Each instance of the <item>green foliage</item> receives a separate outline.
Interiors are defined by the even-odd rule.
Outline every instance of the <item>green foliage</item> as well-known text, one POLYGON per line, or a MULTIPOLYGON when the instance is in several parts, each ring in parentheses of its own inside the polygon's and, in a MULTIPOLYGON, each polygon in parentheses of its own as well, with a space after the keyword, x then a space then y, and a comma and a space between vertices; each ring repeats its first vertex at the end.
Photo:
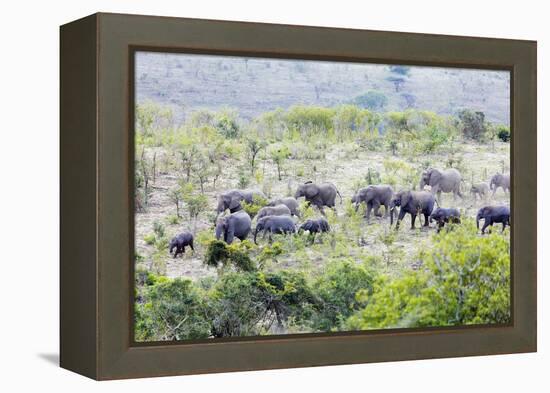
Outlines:
POLYGON ((194 192, 194 188, 192 184, 188 183, 182 186, 182 198, 186 205, 189 215, 190 219, 196 221, 199 214, 206 210, 208 206, 208 202, 207 197, 203 194, 198 194, 194 192))
POLYGON ((371 110, 375 111, 379 111, 383 109, 387 104, 387 97, 382 93, 374 90, 370 90, 364 94, 356 97, 353 101, 353 103, 361 107, 371 110))
POLYGON ((341 261, 333 261, 326 266, 325 271, 315 282, 313 285, 320 300, 319 312, 315 322, 315 330, 321 331, 340 330, 345 330, 344 321, 358 310, 362 304, 357 300, 355 294, 359 291, 365 291, 371 294, 373 281, 373 275, 365 265, 357 263, 350 258, 347 258, 341 261))
POLYGON ((146 244, 150 245, 154 245, 156 241, 156 237, 154 233, 150 233, 152 234, 145 235, 143 240, 144 240, 146 244))
POLYGON ((157 238, 161 238, 165 236, 165 228, 163 224, 160 221, 156 220, 153 223, 153 228, 154 232, 157 237, 157 238))
POLYGON ((178 340, 206 338, 210 336, 211 325, 208 316, 208 309, 203 296, 190 280, 182 279, 176 279, 160 282, 155 285, 151 285, 143 294, 144 303, 137 303, 136 308, 136 340, 178 340))
POLYGON ((250 183, 250 174, 246 172, 247 171, 241 169, 239 172, 238 176, 238 180, 237 187, 240 189, 244 189, 248 187, 250 183))
POLYGON ((348 319, 347 326, 351 329, 366 329, 400 327, 417 327, 480 324, 507 323, 510 319, 510 271, 509 242, 508 237, 497 233, 482 237, 478 236, 472 221, 468 220, 451 231, 443 231, 434 237, 433 249, 421 253, 418 257, 423 263, 423 269, 418 271, 405 271, 399 279, 391 280, 386 276, 376 278, 372 294, 361 290, 357 295, 357 300, 363 302, 367 305, 348 319))
POLYGON ((261 208, 267 205, 268 201, 262 197, 258 195, 254 195, 252 203, 249 203, 245 201, 241 201, 241 205, 243 209, 243 210, 247 212, 251 218, 254 218, 258 212, 261 208))
POLYGON ((308 137, 320 135, 328 135, 332 132, 334 109, 311 106, 304 106, 298 105, 290 108, 286 115, 285 122, 291 134, 301 137, 308 137))
POLYGON ((509 127, 503 126, 501 126, 497 128, 497 135, 499 139, 503 142, 509 142, 510 140, 510 135, 511 135, 509 127))
POLYGON ((250 250, 251 246, 250 242, 246 241, 238 243, 236 242, 228 246, 224 241, 213 240, 208 244, 206 253, 202 263, 210 266, 223 269, 229 265, 233 266, 240 271, 252 271, 256 270, 256 266, 248 254, 250 250))
POLYGON ((226 138, 233 139, 239 137, 240 133, 240 129, 236 119, 236 115, 232 112, 227 112, 227 111, 217 116, 215 127, 219 133, 226 138))
POLYGON ((487 125, 485 121, 485 113, 478 111, 472 111, 468 109, 463 109, 458 113, 458 117, 461 123, 461 129, 464 137, 475 140, 480 141, 483 139, 487 130, 487 125))

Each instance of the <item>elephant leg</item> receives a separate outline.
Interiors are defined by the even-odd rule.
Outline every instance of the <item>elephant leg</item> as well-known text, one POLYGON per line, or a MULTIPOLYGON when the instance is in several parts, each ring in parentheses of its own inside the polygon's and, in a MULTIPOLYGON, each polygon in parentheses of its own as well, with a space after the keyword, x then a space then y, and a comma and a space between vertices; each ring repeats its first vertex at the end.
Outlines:
POLYGON ((492 221, 490 219, 486 218, 483 226, 481 232, 483 234, 485 234, 485 231, 488 226, 492 226, 492 221))
POLYGON ((373 207, 371 202, 368 202, 367 205, 366 214, 365 212, 365 217, 367 220, 368 222, 370 219, 370 215, 372 208, 373 207))
POLYGON ((379 211, 380 207, 381 206, 379 202, 375 201, 373 205, 374 213, 374 214, 376 217, 380 217, 382 216, 379 211))
POLYGON ((399 228, 400 223, 403 219, 406 213, 402 207, 399 212, 399 214, 396 223, 396 230, 400 229, 399 228))
POLYGON ((424 220, 425 218, 424 225, 425 227, 429 227, 429 216, 431 216, 427 213, 424 213, 424 220))
POLYGON ((415 229, 415 222, 417 214, 415 213, 411 213, 411 230, 414 229, 415 229))
POLYGON ((191 249, 194 253, 195 250, 194 249, 193 242, 190 242, 189 246, 190 246, 191 249))

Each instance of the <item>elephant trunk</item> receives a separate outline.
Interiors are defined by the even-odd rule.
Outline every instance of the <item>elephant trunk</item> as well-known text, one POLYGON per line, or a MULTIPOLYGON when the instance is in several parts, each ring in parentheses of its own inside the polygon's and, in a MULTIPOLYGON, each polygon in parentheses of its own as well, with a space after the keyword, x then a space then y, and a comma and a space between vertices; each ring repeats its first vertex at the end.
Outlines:
POLYGON ((260 229, 259 226, 256 226, 254 233, 254 243, 257 244, 257 235, 260 229))
POLYGON ((426 184, 424 180, 425 179, 421 179, 419 185, 420 190, 423 190, 426 184))
POLYGON ((479 220, 482 218, 480 213, 479 212, 476 216, 476 226, 479 231, 479 220))
POLYGON ((394 208, 393 206, 390 210, 390 226, 393 225, 394 217, 395 206, 394 208))

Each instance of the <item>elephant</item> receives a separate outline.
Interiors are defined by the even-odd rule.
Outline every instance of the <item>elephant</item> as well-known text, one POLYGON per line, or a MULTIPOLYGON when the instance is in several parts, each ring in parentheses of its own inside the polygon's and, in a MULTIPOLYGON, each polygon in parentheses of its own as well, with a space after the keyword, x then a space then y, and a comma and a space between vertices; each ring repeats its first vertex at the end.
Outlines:
POLYGON ((499 187, 503 189, 504 192, 510 192, 510 175, 508 174, 502 174, 498 173, 493 176, 492 177, 490 181, 490 189, 493 191, 492 196, 494 196, 496 192, 499 187))
POLYGON ((294 222, 290 216, 267 216, 258 220, 254 233, 254 243, 257 244, 257 235, 261 230, 264 234, 268 232, 271 241, 271 234, 282 234, 295 233, 296 231, 294 222))
POLYGON ((437 194, 438 203, 441 199, 441 192, 448 193, 453 193, 454 197, 458 196, 463 198, 460 188, 462 177, 459 171, 453 168, 441 171, 433 168, 429 168, 422 173, 420 183, 420 190, 423 190, 426 185, 431 186, 431 191, 433 194, 437 194))
POLYGON ((438 226, 437 233, 444 227, 446 223, 460 224, 461 223, 460 219, 461 215, 457 208, 444 208, 438 207, 430 216, 429 221, 431 222, 436 221, 438 226))
POLYGON ((335 208, 335 203, 336 195, 340 196, 340 200, 342 203, 342 198, 336 187, 331 183, 316 184, 310 181, 309 181, 299 186, 295 194, 296 199, 304 197, 307 202, 318 207, 322 214, 324 214, 324 206, 331 208, 335 208))
POLYGON ((290 210, 287 206, 283 204, 278 204, 280 205, 272 206, 267 206, 260 209, 257 214, 256 217, 257 220, 267 216, 281 216, 285 215, 289 216, 291 215, 291 211, 290 210))
POLYGON ((418 214, 423 214, 425 218, 424 226, 429 226, 429 217, 433 210, 435 203, 435 197, 431 192, 425 191, 401 191, 394 196, 390 205, 390 225, 393 225, 393 213, 396 207, 400 207, 399 215, 396 224, 396 230, 398 230, 400 222, 408 212, 411 216, 411 229, 415 229, 415 219, 418 214))
POLYGON ((255 197, 260 198, 266 199, 265 195, 262 191, 258 190, 250 189, 243 190, 233 189, 223 193, 218 196, 218 203, 216 211, 217 211, 218 215, 229 209, 230 213, 234 213, 242 209, 241 201, 244 201, 248 203, 252 203, 255 197))
POLYGON ((172 239, 169 244, 169 253, 172 254, 172 252, 175 248, 174 258, 176 258, 178 254, 185 254, 185 247, 188 246, 194 251, 193 242, 193 235, 189 232, 184 232, 179 234, 172 239))
POLYGON ((485 183, 479 183, 475 184, 472 184, 470 192, 474 197, 477 201, 477 197, 479 194, 480 199, 485 199, 489 191, 489 186, 485 183))
POLYGON ((291 215, 295 216, 300 217, 299 208, 299 204, 297 200, 295 198, 291 197, 286 197, 282 198, 278 198, 270 202, 267 206, 274 206, 282 204, 287 206, 290 209, 291 215))
POLYGON ((251 230, 251 217, 244 211, 239 211, 225 216, 218 219, 215 230, 215 236, 219 241, 223 234, 224 241, 228 244, 232 243, 235 237, 242 241, 246 239, 251 230))
POLYGON ((510 210, 508 206, 486 206, 479 209, 476 218, 476 225, 479 230, 479 221, 484 218, 484 224, 480 233, 484 234, 487 227, 491 226, 495 223, 502 223, 502 231, 504 231, 506 225, 510 226, 510 210))
POLYGON ((379 209, 382 204, 385 209, 385 216, 387 217, 392 198, 394 193, 392 187, 388 185, 369 185, 368 187, 360 189, 353 197, 351 201, 355 204, 355 211, 357 211, 360 203, 366 203, 367 209, 365 217, 369 220, 371 211, 373 208, 375 216, 381 216, 379 209))
POLYGON ((328 221, 324 218, 320 218, 316 219, 309 219, 299 227, 299 232, 303 231, 307 231, 310 233, 312 244, 315 240, 316 233, 322 233, 330 231, 330 227, 328 221))

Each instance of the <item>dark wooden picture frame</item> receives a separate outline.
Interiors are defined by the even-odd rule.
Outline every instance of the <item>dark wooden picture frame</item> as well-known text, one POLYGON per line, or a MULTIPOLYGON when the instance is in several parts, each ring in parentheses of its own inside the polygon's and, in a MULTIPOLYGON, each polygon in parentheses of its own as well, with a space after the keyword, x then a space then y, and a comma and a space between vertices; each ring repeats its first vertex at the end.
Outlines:
POLYGON ((185 374, 298 367, 527 352, 536 351, 536 225, 537 221, 536 114, 536 42, 526 41, 233 22, 98 13, 61 27, 61 305, 61 337, 60 362, 62 367, 99 380, 185 374), (133 340, 133 127, 133 55, 137 49, 190 53, 223 54, 284 58, 509 70, 511 74, 511 125, 513 132, 511 151, 512 192, 511 275, 512 324, 506 325, 419 329, 392 329, 376 331, 255 337, 199 341, 140 344, 133 340))

